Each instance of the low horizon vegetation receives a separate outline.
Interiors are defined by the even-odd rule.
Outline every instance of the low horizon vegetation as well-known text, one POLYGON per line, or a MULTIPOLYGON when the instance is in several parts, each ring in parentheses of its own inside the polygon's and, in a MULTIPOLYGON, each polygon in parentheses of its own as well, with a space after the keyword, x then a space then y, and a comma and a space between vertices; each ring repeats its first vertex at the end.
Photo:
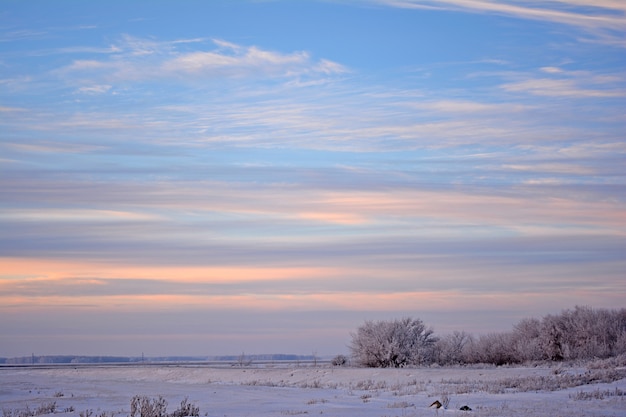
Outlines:
POLYGON ((526 318, 515 324, 512 331, 486 334, 475 337, 467 332, 459 331, 438 337, 432 328, 426 326, 422 320, 407 317, 388 321, 367 321, 353 333, 349 348, 355 365, 369 367, 396 367, 438 365, 455 365, 483 363, 496 365, 517 364, 533 361, 551 361, 603 359, 626 354, 626 309, 596 309, 585 306, 576 306, 573 310, 567 309, 556 315, 549 314, 541 318, 526 318))
MULTIPOLYGON (((167 412, 168 402, 164 397, 160 396, 153 398, 143 395, 135 395, 130 401, 130 412, 128 417, 200 417, 200 409, 196 405, 189 402, 188 397, 182 400, 179 408, 170 413, 167 412)), ((14 409, 2 408, 3 417, 38 417, 44 415, 62 413, 74 413, 75 409, 74 407, 63 409, 58 408, 56 402, 49 402, 32 409, 28 405, 24 408, 20 409, 14 409)), ((101 411, 95 414, 93 409, 88 409, 79 413, 79 417, 114 417, 122 412, 117 413, 101 411)))

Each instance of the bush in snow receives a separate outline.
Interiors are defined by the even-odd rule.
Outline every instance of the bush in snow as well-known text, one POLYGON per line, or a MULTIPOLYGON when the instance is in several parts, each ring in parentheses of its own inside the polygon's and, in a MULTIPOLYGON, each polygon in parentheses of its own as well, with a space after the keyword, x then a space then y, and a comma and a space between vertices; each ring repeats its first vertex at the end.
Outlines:
POLYGON ((519 361, 514 352, 514 339, 512 333, 493 333, 485 335, 481 335, 478 339, 470 341, 465 351, 465 358, 467 362, 474 363, 488 363, 498 365, 511 364, 519 361))
POLYGON ((436 340, 431 329, 427 329, 424 323, 420 319, 404 318, 391 321, 367 321, 352 334, 350 349, 356 363, 362 366, 373 367, 403 367, 409 365, 418 365, 432 362, 434 344, 436 340))
POLYGON ((533 359, 561 360, 606 358, 626 352, 626 309, 616 310, 598 309, 578 306, 571 310, 565 310, 558 315, 549 315, 540 320, 527 320, 520 323, 517 328, 521 359, 533 359))
POLYGON ((440 365, 449 365, 460 364, 466 362, 465 356, 467 346, 473 343, 473 337, 469 334, 465 332, 456 331, 451 334, 443 336, 436 341, 434 348, 434 361, 440 365))
POLYGON ((546 360, 541 340, 542 334, 542 324, 540 320, 535 318, 531 318, 529 319, 524 319, 514 326, 513 335, 513 348, 515 352, 515 356, 519 362, 546 360))
POLYGON ((343 355, 338 355, 332 359, 331 364, 334 366, 342 366, 346 364, 347 362, 347 357, 343 355))
POLYGON ((3 409, 3 417, 34 417, 49 414, 55 413, 57 411, 57 407, 56 402, 51 402, 42 404, 38 407, 32 411, 27 405, 24 409, 19 410, 17 409, 3 409))
MULTIPOLYGON (((556 315, 548 315, 540 319, 524 319, 514 326, 513 332, 487 334, 467 343, 463 359, 469 363, 489 363, 500 364, 544 360, 554 361, 605 358, 617 356, 626 352, 626 309, 617 310, 597 309, 577 306, 572 310, 565 310, 556 315)), ((445 350, 439 354, 446 358, 445 350)), ((444 342, 443 348, 448 348, 444 342)))
POLYGON ((187 397, 182 401, 180 408, 169 414, 167 412, 167 401, 161 396, 152 399, 145 396, 134 396, 131 401, 131 410, 130 417, 199 417, 199 408, 187 402, 187 397))
POLYGON ((564 310, 559 314, 546 316, 540 319, 533 318, 521 320, 510 332, 492 333, 475 338, 464 332, 457 332, 435 339, 432 330, 426 328, 421 320, 408 318, 390 321, 367 321, 353 334, 350 349, 356 364, 372 367, 398 367, 436 363, 442 365, 470 363, 488 363, 498 365, 547 360, 553 361, 572 360, 604 359, 626 354, 626 309, 612 310, 577 306, 572 310, 564 310))
POLYGON ((151 399, 145 396, 134 396, 131 401, 131 410, 130 417, 167 417, 167 402, 162 396, 157 397, 159 398, 151 399))
POLYGON ((179 408, 173 412, 169 414, 169 417, 199 417, 199 407, 194 406, 194 405, 187 402, 188 400, 186 397, 181 403, 179 408))

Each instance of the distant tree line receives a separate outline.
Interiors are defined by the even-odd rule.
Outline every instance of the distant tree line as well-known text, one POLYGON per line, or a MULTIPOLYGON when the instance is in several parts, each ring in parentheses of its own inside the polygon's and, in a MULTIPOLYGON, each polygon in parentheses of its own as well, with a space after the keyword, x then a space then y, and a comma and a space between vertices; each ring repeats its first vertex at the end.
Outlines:
POLYGON ((27 356, 10 358, 0 358, 0 364, 10 364, 14 365, 25 364, 73 364, 102 363, 117 363, 136 362, 140 361, 140 358, 135 358, 111 356, 84 356, 62 355, 46 355, 40 356, 36 355, 27 356))
POLYGON ((626 354, 626 309, 614 310, 578 306, 571 310, 563 310, 560 314, 522 320, 508 332, 492 333, 476 337, 465 332, 459 331, 439 337, 419 319, 407 318, 385 321, 367 321, 352 334, 350 349, 354 364, 369 367, 398 367, 436 364, 443 365, 485 363, 500 365, 546 360, 551 361, 603 358, 626 354))
POLYGON ((210 361, 223 362, 234 362, 240 364, 245 360, 245 362, 260 361, 313 361, 317 358, 313 355, 277 354, 267 354, 216 356, 172 356, 150 357, 94 356, 58 355, 33 355, 27 356, 8 358, 0 358, 0 365, 55 364, 100 364, 109 363, 172 362, 206 362, 210 361))

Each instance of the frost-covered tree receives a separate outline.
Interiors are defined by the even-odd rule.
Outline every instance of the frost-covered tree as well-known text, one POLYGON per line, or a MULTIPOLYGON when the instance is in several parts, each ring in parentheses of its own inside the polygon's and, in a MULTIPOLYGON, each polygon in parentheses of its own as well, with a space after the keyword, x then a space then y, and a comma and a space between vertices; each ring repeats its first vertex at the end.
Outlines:
POLYGON ((391 321, 367 321, 353 333, 350 348, 353 357, 356 363, 362 366, 373 367, 400 367, 423 364, 432 361, 433 347, 436 340, 433 335, 433 329, 427 329, 424 323, 419 319, 405 318, 391 321))
POLYGON ((521 362, 528 361, 533 361, 545 359, 541 344, 541 332, 542 326, 540 320, 535 318, 528 318, 522 320, 514 326, 513 335, 513 346, 516 358, 521 362))
POLYGON ((459 364, 466 361, 465 354, 466 346, 474 340, 471 335, 462 331, 456 331, 451 334, 446 335, 442 337, 435 343, 434 352, 434 358, 435 362, 441 365, 446 365, 459 364))
POLYGON ((619 339, 626 330, 626 311, 621 310, 594 309, 589 307, 577 306, 572 310, 564 310, 560 315, 553 319, 557 321, 562 332, 562 342, 564 346, 564 359, 604 358, 621 353, 617 347, 619 339))
POLYGON ((506 333, 492 333, 484 335, 480 335, 477 339, 471 341, 466 348, 465 355, 467 362, 474 363, 489 363, 498 365, 511 364, 519 361, 515 355, 514 346, 514 336, 511 331, 506 333))
POLYGON ((602 358, 626 354, 626 309, 612 310, 577 306, 570 310, 564 310, 559 314, 547 315, 540 319, 534 318, 523 319, 509 332, 485 334, 475 338, 463 332, 456 332, 437 340, 432 336, 432 330, 427 330, 421 320, 406 319, 390 321, 367 322, 352 335, 352 354, 357 364, 375 367, 397 367, 435 362, 443 365, 459 363, 480 363, 507 364, 541 360, 557 361, 602 358))
POLYGON ((623 342, 626 338, 626 309, 617 310, 595 309, 588 307, 577 306, 572 310, 564 310, 559 314, 546 316, 541 319, 526 319, 517 324, 514 331, 516 340, 516 354, 520 361, 527 360, 551 360, 556 361, 576 359, 604 358, 618 355, 626 351, 626 347, 623 342))

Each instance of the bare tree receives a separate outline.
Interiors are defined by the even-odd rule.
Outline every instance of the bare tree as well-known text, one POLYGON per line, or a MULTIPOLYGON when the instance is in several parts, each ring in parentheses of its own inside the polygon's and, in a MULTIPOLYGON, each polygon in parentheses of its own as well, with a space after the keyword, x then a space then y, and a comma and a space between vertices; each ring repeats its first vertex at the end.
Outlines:
POLYGON ((250 366, 252 363, 252 359, 248 358, 245 354, 246 353, 242 352, 237 359, 237 365, 241 367, 248 366, 250 366))

